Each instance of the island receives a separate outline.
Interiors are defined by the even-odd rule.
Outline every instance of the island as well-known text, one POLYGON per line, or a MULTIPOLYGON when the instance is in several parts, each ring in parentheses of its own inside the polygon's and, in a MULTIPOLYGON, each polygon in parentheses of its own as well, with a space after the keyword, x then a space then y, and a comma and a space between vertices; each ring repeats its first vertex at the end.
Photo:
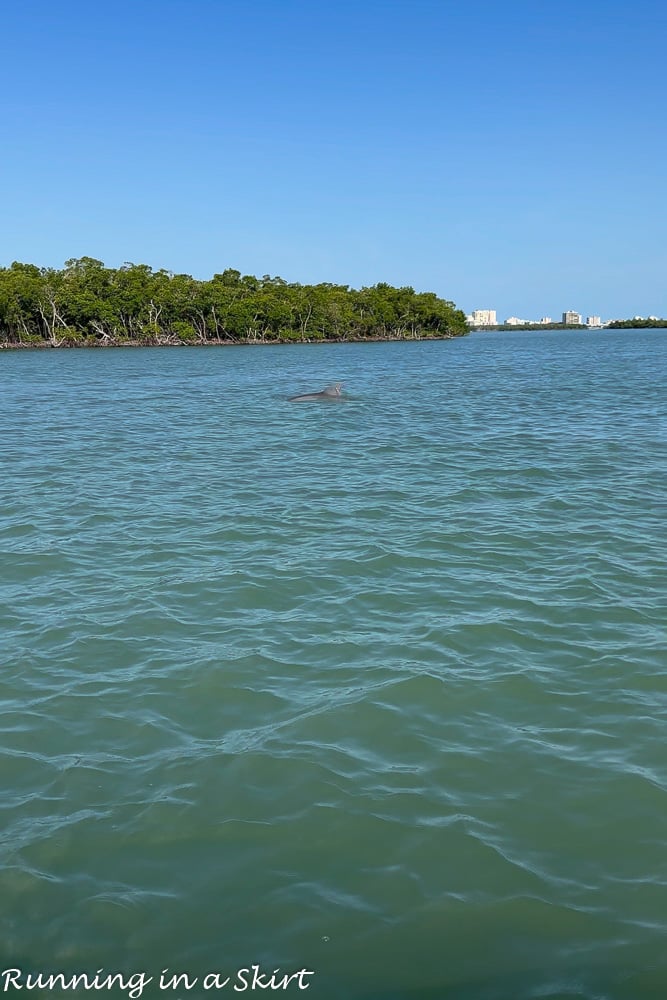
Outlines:
POLYGON ((394 287, 384 282, 357 290, 334 283, 304 285, 265 275, 259 279, 229 268, 205 281, 131 262, 114 269, 91 256, 68 260, 62 270, 17 262, 0 269, 0 348, 281 343, 424 339, 448 339, 469 333, 465 313, 432 292, 417 292, 411 287, 394 287))

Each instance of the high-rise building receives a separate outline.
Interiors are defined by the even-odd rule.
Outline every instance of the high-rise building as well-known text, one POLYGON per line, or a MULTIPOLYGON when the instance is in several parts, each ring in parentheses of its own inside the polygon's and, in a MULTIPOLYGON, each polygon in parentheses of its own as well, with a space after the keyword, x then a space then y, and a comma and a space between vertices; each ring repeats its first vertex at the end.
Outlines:
POLYGON ((477 309, 473 311, 469 319, 471 325, 476 326, 493 326, 497 325, 496 310, 477 309))
POLYGON ((569 325, 581 325, 582 319, 580 314, 574 311, 567 311, 562 314, 562 323, 569 325))
POLYGON ((590 327, 601 327, 602 325, 601 318, 598 316, 588 316, 586 320, 586 325, 590 327))

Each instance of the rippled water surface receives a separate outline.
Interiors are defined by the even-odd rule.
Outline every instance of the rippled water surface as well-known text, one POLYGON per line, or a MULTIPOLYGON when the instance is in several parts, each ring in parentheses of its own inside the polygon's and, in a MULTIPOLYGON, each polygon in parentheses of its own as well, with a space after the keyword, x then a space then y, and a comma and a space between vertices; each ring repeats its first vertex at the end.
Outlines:
MULTIPOLYGON (((667 333, 480 333, 447 343, 3 353, 0 358, 3 415, 0 542, 0 908, 0 969, 152 975, 141 996, 291 995, 336 1000, 646 999, 667 996, 667 693, 665 551, 667 333), (287 395, 345 380, 347 403, 291 404, 287 395), (274 971, 314 973, 279 990, 259 988, 274 971), (164 970, 198 979, 192 989, 160 990, 164 970), (237 971, 256 964, 266 979, 255 983, 237 971)), ((83 995, 129 996, 119 981, 113 990, 83 995)), ((20 993, 0 976, 0 992, 20 993)))

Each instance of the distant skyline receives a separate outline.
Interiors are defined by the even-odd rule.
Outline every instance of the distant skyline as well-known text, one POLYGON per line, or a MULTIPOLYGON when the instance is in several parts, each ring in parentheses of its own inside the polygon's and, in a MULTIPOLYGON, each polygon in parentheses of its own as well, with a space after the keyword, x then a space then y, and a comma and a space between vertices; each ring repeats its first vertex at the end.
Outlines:
POLYGON ((523 0, 393 0, 255 0, 120 0, 100 3, 26 1, 3 10, 0 116, 3 136, 0 267, 18 260, 59 268, 69 257, 94 256, 115 267, 127 260, 205 278, 228 267, 308 283, 329 281, 358 287, 382 281, 437 292, 465 311, 496 308, 499 317, 558 315, 568 309, 605 318, 667 315, 667 225, 664 49, 667 38, 667 10, 656 0, 562 0, 558 4, 523 0))

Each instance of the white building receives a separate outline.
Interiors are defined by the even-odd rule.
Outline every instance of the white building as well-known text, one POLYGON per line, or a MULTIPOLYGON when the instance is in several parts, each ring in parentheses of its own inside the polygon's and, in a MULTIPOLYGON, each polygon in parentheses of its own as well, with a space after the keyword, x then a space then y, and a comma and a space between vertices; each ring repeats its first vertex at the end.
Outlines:
POLYGON ((562 313, 562 323, 568 325, 581 325, 582 319, 581 314, 572 310, 562 313))
POLYGON ((535 327, 541 325, 551 324, 553 320, 549 317, 543 317, 539 320, 522 319, 514 316, 506 319, 505 321, 505 325, 526 327, 530 326, 535 327))
POLYGON ((473 311, 471 315, 467 319, 471 326, 493 326, 497 325, 496 310, 478 309, 473 311))
POLYGON ((589 327, 602 327, 602 322, 600 316, 588 316, 586 319, 586 325, 589 327))

